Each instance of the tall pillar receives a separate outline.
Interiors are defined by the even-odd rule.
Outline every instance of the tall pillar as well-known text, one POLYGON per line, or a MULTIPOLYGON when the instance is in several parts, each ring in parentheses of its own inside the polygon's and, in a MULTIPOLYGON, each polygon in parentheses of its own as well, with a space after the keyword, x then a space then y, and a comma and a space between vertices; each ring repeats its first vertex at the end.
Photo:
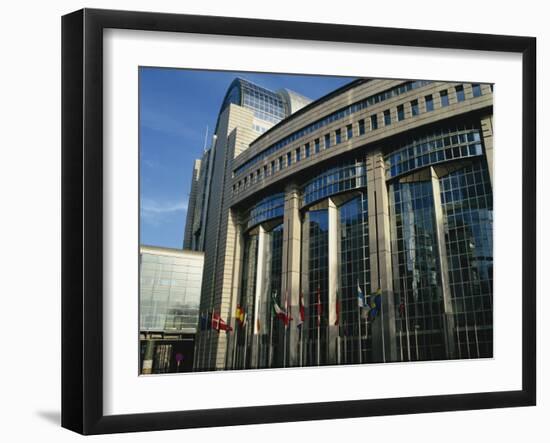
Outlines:
POLYGON ((481 123, 482 135, 484 143, 489 175, 492 186, 493 184, 493 120, 492 115, 481 119, 481 123))
POLYGON ((291 184, 285 189, 283 246, 282 287, 282 293, 290 298, 290 302, 291 314, 294 320, 287 329, 285 336, 281 338, 287 340, 286 349, 286 360, 283 366, 298 366, 300 361, 299 354, 299 330, 295 327, 299 312, 300 274, 300 257, 301 227, 299 205, 299 189, 297 185, 291 184))
MULTIPOLYGON (((301 287, 304 294, 303 302, 305 311, 309 313, 309 302, 310 298, 309 283, 309 223, 310 217, 309 212, 305 212, 302 227, 301 268, 301 287)), ((302 329, 302 336, 300 346, 300 357, 299 366, 305 366, 312 363, 308 356, 310 347, 309 342, 310 338, 308 332, 311 327, 311 320, 309 315, 306 315, 302 329)))
MULTIPOLYGON (((228 342, 226 356, 226 361, 225 365, 226 369, 234 369, 236 365, 235 356, 237 345, 236 340, 237 342, 238 325, 236 321, 235 315, 239 299, 241 287, 241 277, 244 249, 244 235, 242 231, 242 227, 238 226, 235 236, 234 263, 232 282, 230 307, 229 316, 227 320, 233 329, 233 332, 228 337, 228 342)), ((237 218, 236 213, 233 217, 237 218)))
POLYGON ((267 236, 266 235, 265 230, 261 224, 258 228, 258 243, 255 286, 254 299, 254 312, 251 312, 250 320, 252 323, 251 327, 252 329, 251 358, 251 368, 259 368, 260 336, 260 330, 258 326, 258 322, 262 311, 261 307, 262 299, 266 289, 264 272, 265 258, 265 245, 267 236))
POLYGON ((371 271, 371 287, 374 291, 379 288, 381 292, 381 309, 377 317, 372 324, 372 341, 373 361, 378 362, 388 362, 397 361, 396 331, 395 322, 395 305, 393 289, 391 258, 390 229, 390 222, 388 196, 385 173, 385 165, 382 152, 374 151, 367 154, 367 181, 368 203, 369 237, 369 244, 371 271))
POLYGON ((338 244, 338 208, 330 197, 328 200, 328 317, 327 364, 338 364, 338 327, 336 324, 336 296, 338 288, 338 265, 339 261, 338 244))
POLYGON ((449 275, 444 227, 443 213, 441 203, 439 178, 433 167, 430 168, 435 220, 436 224, 436 239, 438 247, 438 259, 441 278, 441 284, 444 310, 443 319, 444 335, 447 359, 451 359, 455 358, 454 323, 454 318, 449 279, 449 275))

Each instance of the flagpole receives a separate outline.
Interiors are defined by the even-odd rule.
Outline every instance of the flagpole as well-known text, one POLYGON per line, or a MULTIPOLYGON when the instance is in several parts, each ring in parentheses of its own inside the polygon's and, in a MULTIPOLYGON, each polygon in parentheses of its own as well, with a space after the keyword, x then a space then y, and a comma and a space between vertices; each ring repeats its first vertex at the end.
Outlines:
MULTIPOLYGON (((362 364, 362 339, 361 310, 362 306, 359 303, 359 299, 357 300, 358 314, 358 338, 359 364, 362 364)), ((357 280, 357 290, 363 294, 364 294, 361 289, 359 285, 359 280, 357 280)), ((365 299, 364 295, 363 295, 361 304, 362 303, 364 305, 366 299, 365 299)), ((357 297, 359 294, 358 292, 357 297)))
POLYGON ((459 332, 458 328, 458 324, 455 328, 457 336, 458 347, 459 359, 461 359, 461 345, 459 332))
POLYGON ((418 337, 417 330, 418 332, 419 325, 415 324, 415 337, 416 355, 416 359, 417 361, 420 360, 419 357, 419 350, 418 341, 418 337))
POLYGON ((477 326, 477 322, 474 323, 474 328, 476 344, 477 353, 477 357, 480 358, 479 344, 478 337, 477 326))
POLYGON ((402 319, 401 321, 401 327, 399 333, 400 352, 401 361, 403 361, 403 356, 404 358, 403 351, 403 347, 402 338, 403 332, 402 323, 402 319))
POLYGON ((304 366, 304 323, 302 323, 302 324, 300 327, 300 367, 304 366))
POLYGON ((358 311, 357 309, 358 315, 358 342, 359 360, 360 365, 362 362, 362 348, 361 337, 362 333, 361 329, 361 308, 358 304, 358 311))
POLYGON ((408 361, 411 361, 411 354, 410 333, 409 328, 408 307, 408 292, 406 274, 403 278, 404 285, 405 305, 405 323, 407 338, 407 347, 408 361))
POLYGON ((320 296, 318 292, 318 296, 317 319, 317 365, 320 366, 320 323, 321 321, 319 304, 320 302, 320 296))
POLYGON ((287 332, 290 315, 289 309, 288 296, 288 290, 287 288, 285 295, 284 304, 283 304, 285 311, 286 319, 283 323, 284 327, 284 332, 283 353, 283 368, 287 367, 286 366, 287 343, 287 332))
POLYGON ((273 345, 272 341, 273 337, 273 314, 271 311, 270 316, 270 337, 269 350, 268 363, 268 367, 272 368, 272 355, 273 345))
POLYGON ((247 352, 248 334, 247 332, 248 326, 246 322, 244 325, 244 332, 245 336, 244 345, 244 350, 243 365, 243 369, 247 369, 247 352))
POLYGON ((469 334, 467 320, 465 320, 465 324, 466 340, 468 354, 468 358, 471 358, 470 347, 469 334))
POLYGON ((284 329, 284 334, 283 353, 283 368, 286 367, 286 345, 287 339, 286 341, 287 335, 287 328, 285 324, 284 329))
POLYGON ((337 359, 337 364, 340 364, 340 327, 339 314, 340 308, 338 307, 339 299, 339 292, 337 288, 336 293, 336 323, 338 327, 337 332, 338 330, 338 335, 336 343, 337 359))
POLYGON ((382 341, 382 346, 383 362, 386 363, 386 353, 385 346, 384 325, 384 318, 383 305, 382 292, 380 288, 380 294, 377 295, 380 297, 380 309, 381 321, 382 341))
POLYGON ((365 346, 367 346, 366 344, 368 340, 368 319, 369 318, 365 317, 365 346))
POLYGON ((235 331, 233 341, 234 339, 233 354, 233 361, 232 363, 233 369, 236 369, 237 363, 236 358, 237 360, 237 352, 238 338, 238 334, 239 332, 237 327, 237 323, 235 321, 235 331))

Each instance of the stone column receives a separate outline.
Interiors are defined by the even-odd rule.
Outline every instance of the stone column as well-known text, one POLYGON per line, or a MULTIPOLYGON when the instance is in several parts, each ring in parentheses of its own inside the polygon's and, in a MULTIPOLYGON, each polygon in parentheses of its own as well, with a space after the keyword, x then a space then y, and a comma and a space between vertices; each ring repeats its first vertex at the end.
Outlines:
POLYGON ((259 334, 258 321, 260 317, 261 309, 262 295, 265 291, 265 277, 264 272, 266 235, 265 230, 261 224, 258 228, 258 244, 256 268, 256 281, 254 297, 254 312, 250 312, 249 320, 253 324, 248 326, 252 328, 252 343, 250 343, 251 353, 251 368, 259 368, 260 335, 259 334))
POLYGON ((155 346, 155 341, 150 338, 146 338, 146 347, 142 367, 142 374, 152 374, 155 346))
POLYGON ((335 325, 336 321, 336 296, 338 288, 338 265, 339 261, 338 246, 338 208, 330 197, 328 200, 328 317, 327 364, 338 364, 338 326, 335 325))
MULTIPOLYGON (((237 330, 239 326, 236 321, 235 316, 241 289, 241 277, 244 248, 244 235, 242 231, 242 227, 239 226, 235 235, 234 264, 232 280, 231 298, 230 305, 230 314, 227 320, 233 329, 233 332, 229 334, 227 348, 225 368, 234 370, 236 362, 234 361, 235 357, 237 330)), ((236 213, 233 217, 237 218, 236 213)))
POLYGON ((440 188, 439 178, 433 167, 430 167, 435 219, 436 225, 436 239, 438 247, 438 257, 441 279, 441 285, 444 311, 443 315, 444 325, 444 335, 447 358, 451 359, 455 358, 455 347, 454 334, 455 326, 449 279, 449 275, 445 237, 443 213, 441 205, 440 188))
MULTIPOLYGON (((301 289, 304 295, 304 308, 306 312, 309 312, 309 303, 311 295, 309 288, 309 212, 305 212, 302 227, 302 237, 301 260, 302 265, 301 270, 301 289)), ((308 332, 311 327, 311 320, 309 315, 306 315, 302 329, 303 338, 301 342, 299 366, 304 366, 309 363, 311 363, 308 359, 308 353, 309 347, 308 342, 310 338, 308 332)))
POLYGON ((299 187, 291 183, 285 190, 283 246, 282 286, 283 300, 285 293, 290 300, 291 315, 294 319, 287 329, 286 334, 287 335, 286 360, 284 366, 299 366, 299 343, 298 330, 295 326, 299 313, 300 273, 300 257, 301 227, 299 205, 299 187))
POLYGON ((492 186, 493 184, 493 120, 492 116, 488 116, 481 119, 481 123, 482 135, 484 143, 489 175, 492 186))
POLYGON ((390 233, 390 222, 388 196, 385 173, 385 165, 382 151, 372 151, 367 156, 367 181, 368 203, 369 237, 369 244, 371 271, 371 289, 375 292, 379 287, 382 293, 381 297, 382 305, 378 316, 372 324, 373 361, 378 362, 388 362, 397 361, 395 317, 395 307, 392 277, 390 233))

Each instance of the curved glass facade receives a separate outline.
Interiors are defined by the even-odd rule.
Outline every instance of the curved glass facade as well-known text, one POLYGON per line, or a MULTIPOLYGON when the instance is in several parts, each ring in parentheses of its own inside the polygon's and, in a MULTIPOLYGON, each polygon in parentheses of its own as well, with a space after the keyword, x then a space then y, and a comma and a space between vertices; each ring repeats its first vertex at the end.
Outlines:
POLYGON ((413 139, 404 146, 394 151, 385 157, 386 165, 386 177, 389 179, 435 164, 447 161, 483 155, 480 130, 475 128, 460 127, 462 128, 443 129, 426 136, 413 139))
POLYGON ((440 179, 440 197, 443 210, 449 274, 455 320, 457 353, 458 358, 492 357, 493 267, 493 210, 492 191, 487 167, 484 161, 480 160, 473 163, 440 179))
POLYGON ((374 105, 391 98, 426 85, 431 83, 431 81, 411 81, 370 96, 353 104, 340 109, 306 126, 275 143, 251 158, 234 170, 234 174, 237 175, 291 143, 332 123, 374 105))
POLYGON ((267 286, 264 292, 263 307, 260 318, 260 323, 259 327, 261 335, 261 342, 265 345, 260 347, 259 356, 260 360, 259 367, 283 367, 280 335, 283 335, 281 322, 275 322, 272 314, 274 309, 273 308, 272 298, 281 299, 280 295, 282 291, 283 239, 283 224, 281 224, 266 233, 266 248, 265 253, 266 267, 264 275, 267 286))
POLYGON ((303 188, 303 205, 305 206, 335 194, 354 189, 361 188, 366 186, 366 169, 363 161, 353 160, 331 168, 309 181, 303 188))
POLYGON ((215 217, 208 218, 205 275, 211 276, 202 287, 200 318, 218 311, 233 329, 209 332, 216 325, 208 324, 198 332, 201 348, 197 351, 198 369, 283 368, 301 366, 419 361, 492 357, 493 351, 492 167, 494 154, 492 100, 489 86, 483 85, 483 94, 476 97, 470 84, 418 81, 356 80, 309 106, 257 139, 257 133, 292 112, 284 107, 294 94, 274 93, 240 79, 231 84, 224 101, 223 129, 241 128, 231 137, 219 135, 212 151, 218 156, 205 180, 210 186, 207 203, 215 217), (448 97, 448 104, 439 100, 441 95, 448 97))
POLYGON ((279 193, 262 200, 251 208, 245 216, 245 222, 246 230, 265 221, 279 217, 283 217, 284 211, 284 193, 279 193))
POLYGON ((327 363, 327 351, 328 303, 329 299, 328 288, 328 282, 329 274, 328 270, 329 258, 328 244, 329 238, 328 213, 327 209, 308 211, 305 228, 308 232, 308 260, 307 264, 308 274, 308 286, 306 306, 306 318, 305 351, 305 360, 307 365, 321 365, 327 363))
POLYGON ((392 248, 393 280, 395 303, 398 307, 396 317, 397 348, 400 361, 444 359, 446 354, 444 338, 443 299, 442 288, 438 258, 439 254, 436 236, 436 223, 432 185, 431 180, 408 183, 393 183, 389 185, 392 248))
POLYGON ((339 265, 339 288, 335 302, 339 304, 338 336, 340 343, 340 348, 341 363, 346 364, 359 363, 371 361, 371 342, 370 323, 366 322, 364 316, 358 304, 358 287, 365 294, 371 294, 371 282, 368 219, 368 201, 365 192, 338 206, 339 265))
POLYGON ((254 111, 254 115, 259 119, 273 123, 277 123, 287 116, 285 104, 283 99, 279 94, 259 86, 243 79, 236 78, 228 90, 220 111, 220 115, 231 103, 248 108, 254 111))

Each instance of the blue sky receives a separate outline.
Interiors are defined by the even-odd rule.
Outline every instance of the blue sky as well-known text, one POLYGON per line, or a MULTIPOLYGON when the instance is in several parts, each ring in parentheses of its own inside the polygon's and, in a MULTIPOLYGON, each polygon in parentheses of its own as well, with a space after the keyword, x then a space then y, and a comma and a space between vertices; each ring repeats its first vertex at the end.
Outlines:
POLYGON ((182 246, 193 161, 202 155, 205 133, 208 125, 210 139, 220 106, 231 81, 238 76, 275 91, 282 88, 291 89, 314 100, 349 82, 353 78, 210 71, 157 68, 140 68, 140 198, 141 202, 140 225, 140 244, 177 248, 182 246))

